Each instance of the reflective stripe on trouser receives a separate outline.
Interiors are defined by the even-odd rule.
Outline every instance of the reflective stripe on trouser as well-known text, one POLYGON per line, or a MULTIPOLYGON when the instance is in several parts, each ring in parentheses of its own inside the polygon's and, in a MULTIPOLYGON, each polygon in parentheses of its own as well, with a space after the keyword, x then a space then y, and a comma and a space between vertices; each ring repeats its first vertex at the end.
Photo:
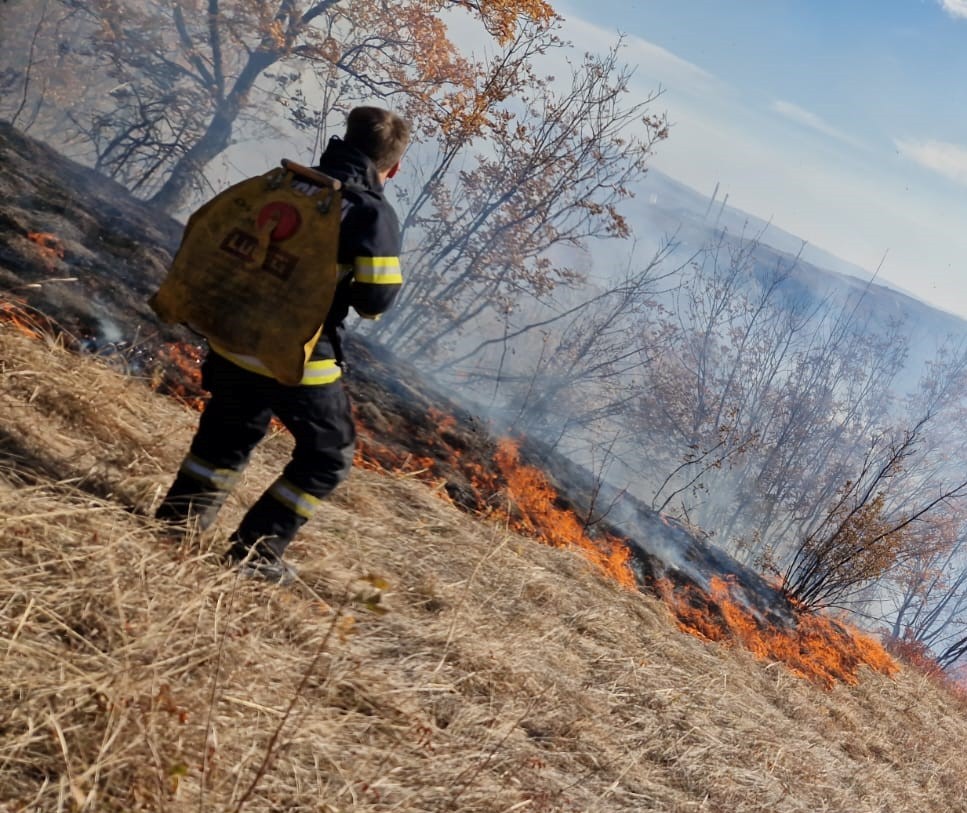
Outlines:
POLYGON ((156 514, 157 518, 172 522, 181 522, 193 520, 202 531, 213 523, 219 510, 239 478, 240 471, 227 468, 219 468, 193 453, 189 453, 183 461, 174 482, 156 514))
POLYGON ((240 476, 240 471, 228 468, 219 468, 195 454, 189 453, 182 463, 178 472, 198 481, 212 490, 223 491, 231 491, 240 476))
POLYGON ((260 498, 247 513, 231 538, 233 558, 244 558, 252 547, 256 547, 259 554, 271 557, 281 557, 299 530, 315 512, 324 498, 346 477, 351 469, 355 444, 350 440, 346 445, 328 451, 328 465, 311 473, 302 468, 295 453, 285 472, 260 498))
POLYGON ((298 488, 284 478, 279 478, 269 490, 268 494, 291 511, 306 519, 310 519, 322 500, 309 493, 298 488))
POLYGON ((254 447, 263 436, 274 413, 293 436, 295 443, 291 458, 279 478, 250 509, 231 538, 233 556, 243 557, 254 544, 269 555, 280 555, 321 500, 349 475, 355 444, 355 431, 348 397, 340 380, 321 385, 286 386, 269 377, 250 371, 215 353, 210 353, 202 368, 203 384, 212 395, 202 417, 190 451, 214 468, 241 471, 254 447))

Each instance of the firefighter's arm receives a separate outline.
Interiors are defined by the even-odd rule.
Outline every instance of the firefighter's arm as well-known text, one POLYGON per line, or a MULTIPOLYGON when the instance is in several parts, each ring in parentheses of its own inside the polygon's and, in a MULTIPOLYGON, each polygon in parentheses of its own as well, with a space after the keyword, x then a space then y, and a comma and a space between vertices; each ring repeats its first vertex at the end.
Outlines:
POLYGON ((351 305, 362 318, 378 319, 393 303, 402 285, 402 278, 398 256, 357 256, 354 261, 354 276, 351 292, 351 305))
POLYGON ((362 318, 377 319, 392 305, 402 285, 402 276, 399 258, 400 242, 398 222, 392 210, 371 210, 365 213, 366 222, 356 224, 354 247, 352 283, 350 291, 350 304, 362 318))

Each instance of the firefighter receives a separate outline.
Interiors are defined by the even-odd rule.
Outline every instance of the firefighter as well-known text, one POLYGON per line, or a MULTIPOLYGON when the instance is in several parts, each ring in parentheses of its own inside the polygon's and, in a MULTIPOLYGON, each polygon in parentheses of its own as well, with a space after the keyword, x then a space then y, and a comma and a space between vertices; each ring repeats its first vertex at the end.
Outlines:
POLYGON ((243 575, 288 585, 296 576, 295 568, 282 557, 287 547, 324 498, 347 477, 352 464, 356 435, 347 394, 341 379, 344 364, 339 333, 351 307, 362 318, 376 319, 392 305, 402 283, 399 261, 400 233, 397 215, 383 193, 385 182, 396 175, 409 137, 409 125, 395 113, 375 107, 357 107, 349 113, 344 138, 332 137, 315 169, 343 182, 343 207, 338 252, 340 279, 320 337, 306 365, 301 383, 291 387, 276 381, 256 358, 236 356, 212 345, 202 367, 202 385, 211 394, 188 453, 155 516, 180 530, 209 528, 256 446, 264 436, 274 415, 294 436, 295 446, 291 459, 279 477, 252 506, 230 538, 226 560, 243 575))

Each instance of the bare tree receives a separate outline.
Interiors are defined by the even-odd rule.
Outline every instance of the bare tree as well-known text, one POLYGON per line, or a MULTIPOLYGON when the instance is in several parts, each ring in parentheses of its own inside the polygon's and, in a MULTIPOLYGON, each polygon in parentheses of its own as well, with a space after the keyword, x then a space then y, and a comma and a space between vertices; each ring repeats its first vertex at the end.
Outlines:
POLYGON ((809 287, 810 268, 796 255, 783 255, 762 244, 762 234, 732 236, 722 233, 696 257, 669 307, 672 344, 649 368, 638 397, 622 419, 637 431, 642 443, 637 455, 638 493, 659 509, 687 514, 691 521, 714 531, 722 543, 749 560, 784 561, 801 539, 809 536, 851 473, 870 436, 893 426, 898 400, 892 388, 906 357, 906 344, 898 323, 877 321, 866 289, 834 305, 823 292, 809 287))
POLYGON ((0 6, 0 79, 4 91, 0 98, 0 115, 25 132, 38 132, 43 138, 63 133, 67 112, 78 104, 90 103, 109 88, 101 85, 97 76, 79 69, 79 63, 90 60, 91 54, 72 45, 86 36, 87 30, 76 11, 56 0, 34 3, 22 0, 0 6))
MULTIPOLYGON (((507 425, 538 437, 556 448, 566 437, 568 444, 596 442, 595 437, 614 435, 627 402, 635 398, 645 369, 662 350, 667 338, 653 331, 657 295, 663 290, 672 271, 663 266, 675 246, 666 242, 642 269, 629 270, 603 288, 574 290, 570 305, 562 294, 556 298, 557 307, 522 304, 514 313, 504 315, 502 334, 470 343, 465 351, 441 362, 434 372, 461 382, 465 388, 483 393, 490 389, 492 405, 497 403, 507 425)), ((618 445, 612 443, 612 456, 619 455, 618 445)), ((628 439, 628 432, 621 430, 620 436, 628 439)))
POLYGON ((932 525, 938 530, 932 543, 923 544, 916 552, 896 568, 882 589, 886 591, 891 609, 888 615, 880 616, 880 620, 888 621, 891 635, 895 640, 916 644, 931 652, 942 667, 952 666, 967 655, 967 531, 963 526, 963 513, 948 512, 932 525), (952 537, 944 532, 953 530, 952 537))
POLYGON ((606 55, 588 55, 573 71, 570 85, 561 92, 550 79, 536 76, 534 59, 562 46, 552 30, 530 27, 488 62, 468 112, 471 122, 488 110, 487 140, 478 140, 474 128, 440 128, 435 161, 424 171, 421 185, 407 194, 403 223, 409 248, 405 257, 410 276, 398 309, 377 327, 381 339, 425 357, 444 354, 467 331, 478 331, 483 317, 507 319, 534 298, 546 297, 559 285, 571 285, 583 277, 580 271, 553 259, 556 248, 579 248, 589 239, 629 236, 629 230, 617 207, 630 193, 629 182, 642 176, 655 143, 668 135, 664 118, 648 112, 656 97, 627 102, 630 73, 619 61, 620 42, 606 55))
MULTIPOLYGON (((459 121, 461 126, 484 126, 485 118, 473 123, 466 118, 465 90, 472 87, 476 66, 461 56, 448 37, 443 14, 466 11, 478 22, 485 35, 500 43, 511 40, 525 19, 548 26, 554 14, 544 0, 508 0, 477 2, 394 0, 377 3, 351 3, 346 0, 168 0, 56 0, 81 28, 66 46, 86 68, 86 78, 110 78, 131 92, 116 105, 108 95, 92 106, 72 109, 79 134, 97 133, 103 146, 119 139, 106 128, 115 121, 120 132, 159 124, 153 113, 129 105, 132 97, 150 111, 160 98, 188 98, 191 103, 172 108, 162 130, 180 134, 179 150, 165 152, 165 139, 136 137, 126 143, 139 147, 127 153, 148 164, 165 155, 164 180, 151 199, 169 212, 184 204, 206 165, 230 145, 240 119, 266 99, 266 93, 286 93, 310 76, 329 86, 341 85, 347 99, 385 98, 417 115, 431 117, 442 124, 459 121)), ((305 123, 308 107, 293 89, 295 118, 305 123)), ((43 60, 51 64, 53 50, 65 44, 52 42, 43 60)), ((113 161, 126 153, 115 148, 113 161)))
MULTIPOLYGON (((918 523, 916 539, 896 565, 878 584, 866 603, 874 608, 870 616, 887 624, 894 639, 932 653, 942 667, 951 667, 967 654, 967 512, 962 502, 939 506, 926 522, 918 523)), ((927 442, 932 449, 933 480, 941 476, 956 477, 962 470, 967 448, 967 412, 964 407, 967 396, 967 350, 961 340, 946 343, 923 369, 918 388, 908 398, 911 409, 931 409, 935 411, 934 434, 927 442)), ((918 492, 918 483, 912 482, 905 487, 910 492, 918 492)), ((917 473, 921 481, 927 479, 922 464, 917 473)))
POLYGON ((921 499, 900 499, 891 509, 890 499, 896 492, 894 480, 920 452, 924 430, 932 416, 927 415, 889 444, 881 437, 874 438, 855 478, 844 484, 836 500, 827 510, 821 522, 798 546, 782 574, 783 590, 801 607, 811 610, 843 602, 862 586, 879 578, 912 548, 910 533, 916 523, 963 494, 967 486, 967 479, 951 484, 937 484, 921 499))

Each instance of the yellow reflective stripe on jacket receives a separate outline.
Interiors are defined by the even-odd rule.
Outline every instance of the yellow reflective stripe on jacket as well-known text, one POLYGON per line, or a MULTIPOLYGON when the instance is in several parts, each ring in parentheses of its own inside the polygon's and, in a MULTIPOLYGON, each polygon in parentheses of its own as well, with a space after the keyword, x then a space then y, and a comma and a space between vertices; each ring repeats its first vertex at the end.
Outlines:
POLYGON ((381 285, 402 284, 402 276, 398 257, 361 257, 355 257, 355 278, 356 282, 381 285))
POLYGON ((320 385, 332 383, 341 377, 341 369, 334 360, 330 359, 310 361, 305 365, 303 378, 300 383, 302 385, 320 385))
MULTIPOLYGON (((308 386, 333 383, 341 377, 342 373, 341 369, 333 359, 309 361, 304 368, 304 374, 298 385, 308 386)), ((264 364, 257 358, 253 356, 232 353, 209 341, 210 346, 213 351, 246 370, 266 377, 275 378, 264 364)))
POLYGON ((321 503, 321 499, 314 496, 298 488, 288 481, 280 478, 269 488, 269 494, 296 514, 309 519, 321 503))
POLYGON ((228 491, 232 489, 239 477, 239 472, 232 469, 219 469, 194 454, 188 454, 180 466, 180 472, 194 479, 202 482, 220 491, 228 491))

